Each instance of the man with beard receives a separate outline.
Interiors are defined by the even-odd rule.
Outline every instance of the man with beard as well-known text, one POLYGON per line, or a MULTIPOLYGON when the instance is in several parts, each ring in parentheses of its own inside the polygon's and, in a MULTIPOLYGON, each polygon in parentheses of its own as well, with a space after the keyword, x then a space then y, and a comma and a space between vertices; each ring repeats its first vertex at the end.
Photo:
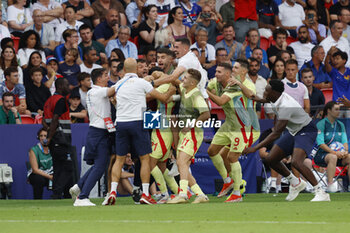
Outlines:
POLYGON ((267 53, 269 61, 269 67, 271 68, 276 59, 278 53, 282 51, 282 50, 286 50, 292 53, 293 54, 293 58, 295 59, 294 50, 287 44, 286 39, 288 35, 287 31, 285 29, 281 28, 277 28, 273 33, 273 38, 275 42, 275 45, 271 45, 267 50, 267 53))
POLYGON ((73 168, 73 164, 71 156, 73 152, 71 142, 71 124, 68 103, 66 97, 70 92, 68 79, 60 78, 55 81, 56 93, 47 100, 44 106, 44 111, 43 124, 44 128, 48 129, 48 136, 47 143, 51 152, 53 163, 54 176, 53 177, 53 192, 52 199, 61 199, 63 192, 65 198, 69 198, 69 189, 73 184, 73 178, 72 174, 73 168))
POLYGON ((311 51, 314 46, 310 41, 310 39, 309 32, 307 27, 303 25, 304 26, 299 27, 298 32, 298 41, 290 44, 290 47, 292 47, 295 53, 296 59, 298 62, 298 69, 300 69, 306 60, 307 61, 311 60, 311 51))
POLYGON ((117 10, 115 9, 111 9, 107 11, 106 20, 97 25, 94 32, 95 39, 106 47, 107 43, 111 40, 115 40, 118 36, 119 30, 119 14, 117 10))
POLYGON ((142 59, 137 59, 137 73, 138 77, 143 78, 147 76, 149 71, 149 69, 147 65, 146 60, 142 59))
POLYGON ((15 97, 13 93, 7 92, 5 92, 2 96, 2 100, 3 104, 0 108, 0 125, 3 124, 21 124, 21 119, 16 107, 14 105, 14 101, 15 97))
POLYGON ((259 72, 260 68, 261 65, 258 60, 254 58, 250 58, 249 61, 249 70, 247 79, 254 83, 256 88, 256 95, 260 98, 262 98, 264 93, 267 82, 262 76, 258 75, 258 70, 259 72))
POLYGON ((167 74, 171 74, 174 70, 174 66, 172 65, 175 54, 170 50, 166 48, 161 48, 157 50, 157 59, 158 67, 159 67, 167 74))

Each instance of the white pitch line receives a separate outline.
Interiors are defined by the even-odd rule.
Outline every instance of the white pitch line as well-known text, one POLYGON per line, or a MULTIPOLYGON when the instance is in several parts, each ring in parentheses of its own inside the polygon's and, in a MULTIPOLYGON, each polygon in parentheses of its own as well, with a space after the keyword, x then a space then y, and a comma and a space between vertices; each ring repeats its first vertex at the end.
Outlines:
POLYGON ((350 222, 323 222, 301 221, 210 221, 206 221, 200 220, 202 221, 186 220, 117 220, 119 219, 113 220, 22 220, 0 219, 0 223, 86 223, 90 222, 97 223, 127 223, 125 224, 134 223, 140 223, 153 224, 151 223, 160 224, 165 224, 174 223, 187 224, 185 223, 194 224, 198 223, 203 224, 286 224, 309 225, 319 225, 338 224, 349 225, 350 222))

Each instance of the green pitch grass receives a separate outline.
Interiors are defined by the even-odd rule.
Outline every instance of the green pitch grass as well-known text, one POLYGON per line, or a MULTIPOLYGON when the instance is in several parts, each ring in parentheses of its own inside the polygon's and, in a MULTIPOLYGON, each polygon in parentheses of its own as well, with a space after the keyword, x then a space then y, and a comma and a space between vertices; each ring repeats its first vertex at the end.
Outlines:
POLYGON ((193 233, 202 232, 240 232, 270 232, 284 233, 289 232, 297 233, 312 232, 350 232, 350 193, 331 194, 331 202, 311 203, 312 194, 300 194, 294 202, 285 202, 286 193, 275 196, 268 194, 247 194, 242 203, 222 203, 225 200, 210 196, 210 203, 205 204, 157 205, 137 205, 133 204, 131 197, 118 198, 115 206, 101 206, 102 199, 91 200, 98 205, 95 207, 72 207, 72 200, 45 200, 41 201, 25 200, 0 200, 0 233, 23 232, 48 233, 55 232, 70 233, 107 232, 124 233, 134 232, 149 233, 161 232, 168 233, 173 232, 180 233, 189 232, 193 233))

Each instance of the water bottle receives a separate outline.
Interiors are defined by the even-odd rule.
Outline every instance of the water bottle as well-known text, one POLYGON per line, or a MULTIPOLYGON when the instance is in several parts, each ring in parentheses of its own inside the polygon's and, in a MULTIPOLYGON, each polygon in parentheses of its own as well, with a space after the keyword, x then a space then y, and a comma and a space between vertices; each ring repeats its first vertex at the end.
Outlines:
POLYGON ((70 154, 67 154, 67 161, 72 161, 71 156, 70 154))
POLYGON ((52 190, 52 180, 49 180, 49 182, 48 189, 51 190, 52 190))

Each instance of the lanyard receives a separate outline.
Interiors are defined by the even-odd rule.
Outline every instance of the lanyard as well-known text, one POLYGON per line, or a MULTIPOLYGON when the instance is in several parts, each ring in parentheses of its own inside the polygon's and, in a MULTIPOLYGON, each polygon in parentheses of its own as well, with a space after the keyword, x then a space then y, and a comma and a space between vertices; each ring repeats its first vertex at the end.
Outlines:
MULTIPOLYGON (((206 61, 208 61, 208 56, 209 50, 207 53, 207 45, 205 48, 205 53, 206 61)), ((196 43, 196 47, 199 48, 197 42, 196 43)), ((201 55, 201 51, 199 51, 200 53, 201 55)))
MULTIPOLYGON (((227 45, 224 39, 223 42, 225 49, 227 52, 228 55, 230 53, 230 49, 227 45)), ((236 46, 235 53, 233 59, 237 58, 237 48, 236 46)), ((232 42, 235 43, 235 41, 232 42)))
MULTIPOLYGON (((44 25, 42 25, 40 35, 40 41, 42 44, 43 33, 43 29, 44 25)), ((33 30, 36 31, 35 29, 35 25, 33 25, 33 30)))

